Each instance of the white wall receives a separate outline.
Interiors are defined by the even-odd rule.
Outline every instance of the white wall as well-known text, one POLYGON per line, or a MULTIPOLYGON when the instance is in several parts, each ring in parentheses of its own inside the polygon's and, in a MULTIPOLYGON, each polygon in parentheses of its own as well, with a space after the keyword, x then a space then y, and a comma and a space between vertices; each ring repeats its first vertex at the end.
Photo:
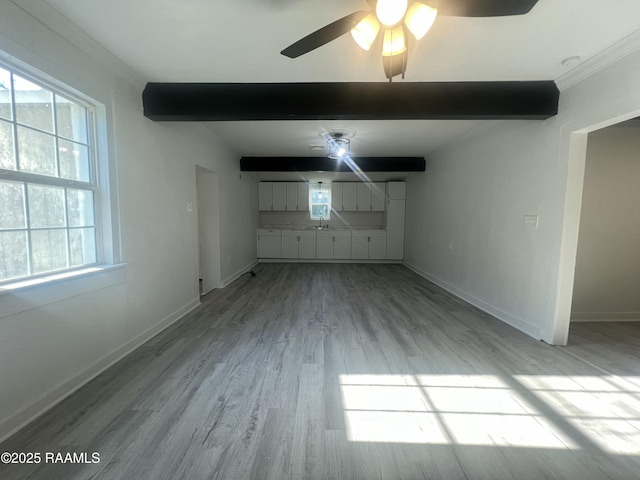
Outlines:
POLYGON ((617 319, 640 319, 640 124, 634 121, 589 133, 579 233, 572 312, 572 319, 598 320, 617 319))
POLYGON ((64 286, 78 294, 69 298, 48 297, 50 290, 40 289, 0 294, 0 349, 0 439, 67 394, 93 375, 198 304, 198 264, 196 215, 187 212, 186 203, 196 201, 196 164, 220 174, 222 278, 229 282, 256 261, 257 183, 249 176, 240 176, 238 157, 220 142, 192 124, 154 123, 143 117, 141 101, 142 85, 134 81, 127 70, 86 40, 83 50, 57 35, 10 2, 0 2, 0 50, 92 97, 106 106, 109 154, 116 173, 122 260, 126 267, 77 282, 67 281, 64 286), (84 52, 91 49, 105 55, 99 58, 84 52))
POLYGON ((409 177, 408 186, 405 261, 409 267, 503 320, 533 336, 555 344, 563 344, 567 340, 583 179, 586 132, 635 116, 640 112, 640 53, 627 50, 625 55, 561 93, 559 115, 546 121, 506 121, 491 125, 474 135, 455 142, 428 157, 426 173, 409 177), (536 231, 523 229, 523 215, 539 215, 539 227, 536 231))

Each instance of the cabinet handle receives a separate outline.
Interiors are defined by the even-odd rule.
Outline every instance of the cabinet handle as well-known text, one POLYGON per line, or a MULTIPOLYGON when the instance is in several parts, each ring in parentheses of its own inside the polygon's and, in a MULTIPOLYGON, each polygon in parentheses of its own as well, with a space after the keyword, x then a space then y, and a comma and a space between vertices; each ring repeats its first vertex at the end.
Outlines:
POLYGON ((298 236, 297 239, 298 243, 300 240, 300 236, 298 236))
POLYGON ((335 237, 332 237, 333 242, 335 243, 335 237))

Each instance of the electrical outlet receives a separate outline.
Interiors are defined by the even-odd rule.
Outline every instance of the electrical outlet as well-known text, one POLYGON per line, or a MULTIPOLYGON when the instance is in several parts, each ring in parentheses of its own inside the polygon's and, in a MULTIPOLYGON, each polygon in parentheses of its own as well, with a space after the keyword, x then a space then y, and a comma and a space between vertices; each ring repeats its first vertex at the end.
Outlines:
POLYGON ((188 213, 193 213, 194 211, 194 206, 193 202, 187 202, 186 207, 188 213))
POLYGON ((523 220, 523 226, 527 228, 534 229, 538 229, 539 217, 538 215, 524 215, 523 220))

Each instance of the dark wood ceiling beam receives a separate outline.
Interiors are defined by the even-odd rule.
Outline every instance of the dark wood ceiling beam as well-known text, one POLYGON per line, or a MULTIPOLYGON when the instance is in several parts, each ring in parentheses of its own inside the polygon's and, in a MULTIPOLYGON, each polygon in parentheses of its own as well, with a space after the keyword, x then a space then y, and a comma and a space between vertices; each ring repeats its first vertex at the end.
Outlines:
POLYGON ((352 157, 353 164, 324 157, 242 157, 240 161, 241 171, 256 172, 352 172, 354 163, 362 172, 424 172, 426 163, 424 157, 352 157))
POLYGON ((148 83, 143 93, 144 115, 157 121, 241 121, 264 120, 382 120, 529 119, 546 119, 557 114, 558 109, 559 91, 553 81, 525 81, 521 82, 480 82, 370 83, 366 82, 356 83, 148 83))

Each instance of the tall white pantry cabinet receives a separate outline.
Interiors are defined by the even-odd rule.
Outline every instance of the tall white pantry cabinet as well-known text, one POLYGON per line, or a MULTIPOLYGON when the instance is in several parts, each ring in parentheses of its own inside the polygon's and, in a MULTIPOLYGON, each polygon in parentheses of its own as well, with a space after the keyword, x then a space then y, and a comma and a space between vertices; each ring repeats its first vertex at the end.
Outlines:
POLYGON ((406 182, 387 182, 387 188, 386 223, 387 238, 386 245, 386 258, 390 260, 403 260, 404 244, 405 218, 406 198, 406 182))

